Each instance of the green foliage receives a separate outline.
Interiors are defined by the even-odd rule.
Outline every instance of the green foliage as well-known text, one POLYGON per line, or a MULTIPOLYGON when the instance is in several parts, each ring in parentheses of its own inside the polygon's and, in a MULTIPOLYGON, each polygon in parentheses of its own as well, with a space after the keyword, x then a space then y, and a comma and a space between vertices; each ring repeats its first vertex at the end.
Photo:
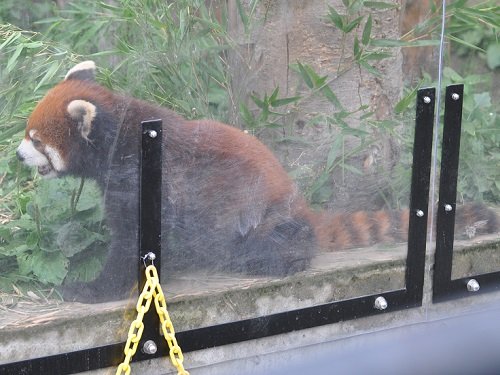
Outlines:
MULTIPOLYGON (((218 18, 204 0, 165 1, 161 0, 70 1, 60 10, 53 1, 36 1, 27 8, 24 1, 4 0, 0 6, 0 218, 0 289, 7 290, 26 281, 56 286, 65 280, 90 280, 97 274, 104 256, 108 235, 103 224, 99 193, 94 186, 69 179, 45 181, 18 163, 15 157, 15 148, 23 136, 26 118, 47 89, 59 81, 74 63, 88 59, 94 59, 99 67, 98 80, 107 86, 169 107, 191 118, 204 117, 224 119, 232 102, 226 55, 235 45, 226 33, 228 17, 223 7, 218 18)), ((255 109, 240 103, 240 115, 247 129, 258 135, 287 126, 295 111, 312 98, 326 101, 333 108, 330 114, 317 114, 303 126, 321 125, 332 131, 324 136, 330 146, 323 166, 312 177, 296 169, 289 171, 294 178, 307 180, 305 195, 313 204, 321 205, 330 200, 333 193, 329 180, 334 172, 361 174, 360 170, 350 163, 350 158, 363 153, 381 134, 393 137, 406 147, 388 188, 393 196, 382 193, 390 206, 408 195, 411 158, 411 120, 405 116, 412 110, 417 87, 433 82, 428 75, 396 105, 394 120, 377 120, 367 105, 346 111, 334 89, 336 80, 353 69, 360 69, 382 79, 376 63, 392 56, 394 48, 437 46, 440 23, 440 1, 433 5, 430 16, 398 40, 376 39, 373 32, 381 12, 399 7, 395 2, 381 1, 343 0, 340 8, 328 7, 323 20, 342 34, 341 54, 338 66, 327 74, 320 73, 303 61, 296 61, 290 67, 305 88, 299 95, 281 97, 278 86, 270 93, 252 93, 250 98, 255 109), (351 140, 357 145, 348 149, 345 144, 351 140)), ((489 90, 487 73, 460 76, 450 68, 444 71, 445 83, 466 82, 462 144, 459 189, 463 199, 498 201, 500 194, 499 114, 489 90)), ((456 0, 448 3, 447 39, 462 60, 474 67, 478 60, 492 71, 500 66, 499 36, 500 12, 495 0, 470 4, 465 0, 456 0)), ((263 21, 256 16, 260 0, 236 1, 237 10, 247 36, 263 21)), ((277 142, 307 142, 282 132, 277 142)))
MULTIPOLYGON (((4 68, 0 69, 0 177, 0 213, 5 221, 0 230, 0 265, 1 269, 0 288, 8 291, 13 285, 30 281, 51 285, 60 284, 68 272, 68 258, 58 248, 53 241, 58 219, 51 208, 56 208, 63 217, 66 211, 57 201, 43 201, 43 195, 33 190, 38 184, 37 179, 33 180, 32 172, 22 167, 15 157, 15 149, 20 141, 25 127, 25 121, 37 101, 44 93, 49 85, 53 85, 61 71, 75 56, 57 44, 43 40, 40 34, 22 30, 10 24, 1 24, 0 29, 0 65, 4 68), (45 206, 49 208, 50 216, 44 210, 45 206)), ((67 190, 66 196, 71 196, 67 190)))
POLYGON ((332 7, 328 7, 329 11, 326 20, 342 32, 342 52, 339 61, 338 74, 344 74, 340 70, 341 65, 347 66, 346 70, 350 70, 354 66, 359 66, 377 77, 381 77, 381 73, 372 65, 371 61, 378 61, 393 56, 387 48, 395 45, 385 44, 379 40, 372 38, 373 16, 369 11, 367 16, 359 16, 359 12, 363 9, 380 10, 387 10, 399 7, 395 4, 386 2, 378 2, 354 0, 344 0, 345 11, 342 14, 332 7), (352 56, 350 61, 346 61, 345 52, 346 43, 350 34, 353 34, 352 56), (360 36, 358 30, 362 27, 362 31, 360 36))
MULTIPOLYGON (((490 82, 488 73, 478 74, 461 75, 449 67, 444 67, 443 72, 443 86, 454 84, 464 84, 460 162, 458 177, 458 199, 465 201, 488 201, 494 203, 500 202, 500 154, 497 149, 500 142, 500 111, 493 103, 490 91, 490 82)), ((434 86, 438 84, 426 73, 423 79, 415 89, 407 90, 407 95, 395 106, 403 111, 414 110, 414 105, 417 89, 421 86, 434 86)), ((442 123, 445 110, 441 110, 441 123, 442 123)))
POLYGON ((186 0, 171 2, 156 0, 143 0, 121 1, 116 4, 89 0, 69 2, 64 9, 57 11, 54 17, 38 22, 47 26, 45 36, 95 60, 98 66, 104 67, 113 66, 113 70, 101 69, 103 83, 116 89, 122 89, 136 97, 152 100, 169 107, 189 117, 214 117, 224 112, 228 102, 228 92, 225 63, 221 57, 226 48, 225 25, 218 22, 211 10, 202 0, 186 0))
POLYGON ((500 37, 500 7, 497 1, 493 0, 484 1, 473 4, 465 0, 459 0, 451 3, 447 8, 449 19, 447 27, 447 36, 454 44, 454 49, 457 54, 461 56, 472 55, 478 55, 483 58, 491 46, 498 45, 500 37))
POLYGON ((73 179, 40 180, 33 190, 10 194, 15 203, 18 215, 13 217, 0 228, 0 261, 12 264, 14 258, 18 265, 3 273, 3 278, 8 278, 12 283, 32 279, 43 284, 60 285, 66 276, 73 279, 89 280, 95 277, 101 267, 104 246, 108 236, 102 223, 103 215, 100 203, 101 199, 96 187, 88 183, 84 187, 83 180, 79 183, 73 179), (85 270, 85 265, 70 264, 74 257, 92 253, 93 270, 85 270))
POLYGON ((464 96, 462 122, 462 131, 460 161, 459 170, 458 191, 464 201, 487 201, 500 203, 500 153, 499 149, 500 141, 500 112, 497 106, 492 103, 490 92, 478 90, 488 78, 486 75, 479 75, 473 74, 466 76, 462 76, 450 68, 445 68, 443 74, 444 84, 464 83, 464 96))
POLYGON ((21 166, 15 156, 15 149, 22 138, 27 117, 44 93, 63 77, 68 68, 85 59, 93 59, 101 68, 97 77, 104 85, 168 106, 188 117, 222 117, 229 101, 224 52, 226 48, 225 25, 220 23, 202 0, 187 0, 172 2, 156 0, 124 0, 117 3, 96 2, 89 0, 70 2, 61 10, 51 2, 41 2, 30 9, 18 2, 7 0, 0 5, 0 179, 0 217, 3 223, 0 235, 0 289, 7 290, 29 281, 46 285, 59 285, 64 280, 90 280, 99 272, 108 234, 102 223, 101 200, 96 189, 86 183, 82 190, 76 181, 69 179, 54 181, 40 180, 36 174, 21 166))
POLYGON ((278 98, 279 90, 278 86, 269 97, 265 93, 264 96, 261 100, 257 95, 253 94, 252 93, 251 98, 255 104, 259 109, 259 113, 257 117, 254 116, 246 105, 240 102, 240 112, 243 120, 248 130, 250 130, 254 133, 258 133, 260 127, 269 128, 282 127, 281 119, 287 114, 283 112, 278 112, 274 109, 291 104, 296 103, 300 100, 299 96, 283 98, 278 98))

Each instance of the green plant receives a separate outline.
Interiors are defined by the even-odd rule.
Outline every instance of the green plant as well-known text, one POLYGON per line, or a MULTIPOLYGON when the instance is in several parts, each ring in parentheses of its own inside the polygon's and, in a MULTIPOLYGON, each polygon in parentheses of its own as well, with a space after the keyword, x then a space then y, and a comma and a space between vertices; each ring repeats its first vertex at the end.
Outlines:
POLYGON ((359 13, 363 8, 376 9, 391 9, 399 7, 395 4, 386 2, 363 1, 355 0, 343 0, 343 4, 345 8, 345 12, 341 14, 334 8, 329 6, 329 12, 326 19, 342 32, 342 49, 337 70, 338 75, 341 71, 341 66, 347 66, 348 70, 354 65, 360 66, 376 76, 381 76, 380 72, 369 62, 385 59, 393 55, 377 46, 377 41, 371 37, 373 21, 371 12, 367 16, 361 15, 360 17, 359 13), (345 49, 348 36, 354 32, 352 49, 354 50, 350 61, 345 61, 345 49), (364 24, 360 40, 357 31, 364 20, 364 24))
POLYGON ((228 87, 223 53, 227 47, 225 33, 225 25, 217 20, 211 9, 201 0, 186 0, 171 2, 156 0, 143 0, 121 1, 117 4, 85 0, 76 2, 69 2, 66 7, 57 11, 54 17, 37 22, 48 26, 44 36, 53 40, 95 60, 101 68, 102 82, 110 87, 123 90, 136 97, 152 100, 169 107, 189 117, 219 117, 224 113, 228 103, 228 87), (141 85, 136 85, 138 77, 141 81, 141 85))
POLYGON ((102 223, 103 217, 100 205, 100 195, 95 186, 69 179, 39 181, 33 190, 11 194, 19 214, 4 223, 0 229, 0 263, 18 265, 2 272, 0 287, 7 289, 14 283, 31 280, 50 285, 60 285, 65 278, 76 280, 91 280, 99 273, 104 252, 107 233, 102 223), (85 262, 78 262, 74 260, 88 258, 85 262), (93 257, 87 257, 90 252, 93 257))
POLYGON ((225 26, 218 21, 203 0, 190 0, 171 2, 148 0, 123 1, 118 4, 88 1, 69 2, 63 10, 44 2, 42 19, 31 18, 26 22, 15 13, 18 7, 11 8, 13 15, 5 8, 10 2, 0 5, 0 67, 0 201, 0 216, 2 223, 0 238, 0 289, 9 290, 27 282, 44 285, 58 285, 64 280, 89 280, 98 273, 108 234, 102 222, 101 198, 95 187, 69 179, 45 181, 16 161, 15 149, 22 138, 27 117, 49 86, 53 86, 75 62, 90 58, 96 60, 99 70, 98 78, 104 85, 168 106, 189 117, 216 117, 222 114, 229 101, 224 58, 225 42, 225 26), (24 30, 7 22, 15 22, 29 30, 24 30), (136 85, 139 77, 142 85, 136 85))
MULTIPOLYGON (((500 142, 500 111, 493 103, 490 91, 491 82, 488 73, 462 75, 449 67, 444 67, 442 83, 443 87, 453 84, 464 84, 460 161, 458 175, 458 201, 486 201, 498 204, 500 200, 500 154, 497 149, 500 142)), ((400 116, 404 116, 403 112, 413 111, 417 89, 407 90, 407 94, 396 106, 400 111, 400 116)), ((429 74, 425 74, 418 86, 427 86, 436 87, 437 83, 429 74)), ((444 111, 442 107, 440 123, 443 123, 444 111)), ((440 157, 438 152, 438 162, 440 157)))
POLYGON ((486 90, 484 91, 475 89, 481 87, 487 82, 488 78, 486 74, 474 74, 462 76, 450 68, 445 68, 443 74, 445 84, 464 83, 464 94, 462 124, 461 148, 458 181, 458 187, 459 199, 467 201, 486 201, 500 203, 500 153, 498 149, 500 142, 500 111, 492 102, 490 93, 486 90))
POLYGON ((500 66, 500 52, 499 48, 500 38, 500 7, 497 1, 493 0, 482 1, 470 5, 468 0, 459 0, 451 3, 448 13, 449 21, 447 25, 447 36, 453 44, 453 48, 454 54, 463 58, 469 61, 476 57, 484 61, 490 69, 494 69, 500 66))

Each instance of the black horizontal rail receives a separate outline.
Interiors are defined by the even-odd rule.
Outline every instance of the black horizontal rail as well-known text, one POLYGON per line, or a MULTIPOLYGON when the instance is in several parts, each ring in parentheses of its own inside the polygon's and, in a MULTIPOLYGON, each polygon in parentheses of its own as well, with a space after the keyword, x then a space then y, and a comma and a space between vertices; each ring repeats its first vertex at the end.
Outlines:
MULTIPOLYGON (((409 303, 406 288, 395 291, 314 306, 260 317, 195 329, 176 333, 178 342, 184 352, 188 352, 256 339, 334 323, 341 321, 389 312, 397 311, 418 306, 418 304, 409 303), (375 297, 383 296, 387 301, 388 305, 387 309, 382 311, 374 308, 375 297)), ((106 367, 117 366, 123 358, 123 350, 126 342, 99 347, 0 365, 0 375, 17 375, 21 374, 44 375, 48 374, 59 375, 72 374, 106 367)), ((156 353, 152 355, 147 355, 138 351, 133 361, 163 357, 168 355, 166 345, 162 343, 156 353)))

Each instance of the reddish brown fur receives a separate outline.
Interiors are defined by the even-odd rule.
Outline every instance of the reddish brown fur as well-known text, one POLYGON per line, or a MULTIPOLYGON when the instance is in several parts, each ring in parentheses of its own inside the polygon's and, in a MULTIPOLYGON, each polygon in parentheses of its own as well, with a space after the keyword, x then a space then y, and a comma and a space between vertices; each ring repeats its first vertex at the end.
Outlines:
POLYGON ((265 192, 266 196, 262 197, 263 200, 272 202, 281 200, 284 196, 288 196, 293 193, 293 183, 283 168, 277 168, 279 162, 269 149, 260 142, 253 135, 246 134, 235 128, 215 121, 204 120, 186 122, 187 130, 185 133, 188 143, 196 143, 201 152, 206 152, 213 155, 219 155, 220 159, 226 159, 233 158, 241 161, 241 165, 249 172, 253 170, 258 171, 264 181, 266 181, 269 187, 265 192))
MULTIPOLYGON (((304 199, 297 195, 292 181, 271 151, 254 137, 226 124, 208 120, 185 121, 183 128, 178 130, 188 145, 195 146, 199 152, 218 156, 221 160, 232 159, 239 160, 241 166, 246 172, 257 171, 266 184, 266 188, 261 199, 269 204, 280 201, 287 196, 294 196, 293 214, 306 219, 312 223, 318 244, 321 249, 329 251, 369 245, 378 242, 404 241, 407 235, 409 216, 408 209, 393 214, 395 221, 387 211, 343 213, 335 214, 314 212, 307 205, 304 199)), ((110 112, 116 111, 116 95, 96 84, 77 80, 68 80, 60 83, 50 91, 36 107, 29 119, 26 131, 26 138, 29 138, 29 130, 36 129, 39 140, 58 150, 63 159, 67 157, 72 138, 80 136, 72 133, 67 125, 71 120, 66 110, 68 104, 73 100, 78 99, 96 102, 110 112)), ((477 221, 478 209, 464 209, 461 220, 467 223, 477 221)), ((216 180, 213 186, 205 187, 215 193, 220 187, 216 180)), ((135 115, 140 117, 140 113, 135 115)))
POLYGON ((49 91, 43 99, 37 105, 28 120, 25 134, 25 138, 29 139, 30 130, 37 130, 36 137, 46 145, 49 145, 58 151, 64 160, 67 158, 71 144, 71 139, 81 136, 78 134, 71 134, 71 128, 67 124, 71 122, 67 109, 68 104, 72 101, 78 99, 87 100, 91 101, 98 97, 101 105, 106 107, 111 108, 112 99, 108 91, 97 85, 90 85, 85 82, 74 80, 70 80, 62 82, 49 91))
POLYGON ((315 231, 319 246, 323 250, 329 251, 359 247, 369 246, 376 243, 389 243, 406 240, 408 225, 408 210, 399 211, 392 214, 395 219, 391 219, 391 212, 381 210, 373 212, 359 211, 351 213, 330 214, 326 213, 317 214, 313 213, 316 217, 314 221, 315 225, 315 231))
POLYGON ((374 225, 376 229, 376 236, 377 242, 388 242, 390 239, 387 233, 390 231, 391 227, 390 219, 389 215, 387 211, 376 211, 374 214, 374 225))
MULTIPOLYGON (((162 230, 170 235, 162 237, 162 246, 169 250, 170 261, 161 264, 166 274, 200 269, 282 277, 307 269, 316 250, 330 251, 365 246, 378 242, 404 241, 408 228, 408 211, 396 212, 389 211, 342 213, 315 212, 310 209, 290 178, 271 151, 254 137, 230 126, 209 120, 187 121, 168 109, 112 92, 98 85, 93 79, 93 63, 87 62, 72 69, 65 80, 50 91, 36 107, 28 121, 25 138, 30 138, 30 131, 36 129, 35 138, 52 149, 44 155, 48 161, 57 160, 58 168, 30 162, 48 175, 47 168, 52 167, 51 175, 69 175, 87 177, 95 180, 103 192, 107 223, 111 233, 108 256, 101 274, 93 282, 71 284, 64 287, 63 296, 86 302, 105 301, 124 297, 133 285, 132 274, 137 273, 137 252, 139 212, 139 177, 141 128, 139 124, 144 120, 161 119, 163 124, 163 181, 166 194, 162 194, 162 230), (84 101, 74 103, 71 117, 67 108, 73 100, 84 101)), ((463 215, 463 222, 476 221, 488 211, 476 209, 463 215)), ((19 158, 25 159, 23 154, 30 145, 23 142, 18 150, 19 158)), ((493 223, 494 219, 486 217, 486 221, 493 223)))

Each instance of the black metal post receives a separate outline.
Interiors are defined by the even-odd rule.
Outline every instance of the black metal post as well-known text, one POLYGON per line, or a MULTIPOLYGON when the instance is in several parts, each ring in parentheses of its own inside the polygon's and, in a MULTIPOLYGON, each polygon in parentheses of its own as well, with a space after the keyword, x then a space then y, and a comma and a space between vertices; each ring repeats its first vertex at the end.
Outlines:
MULTIPOLYGON (((160 277, 161 269, 161 218, 162 196, 162 120, 151 120, 141 122, 142 132, 142 142, 140 164, 140 192, 139 255, 140 259, 138 268, 139 292, 140 294, 146 282, 145 271, 145 266, 154 263, 160 277)), ((150 358, 159 348, 163 348, 163 341, 160 335, 160 322, 153 302, 144 317, 144 329, 137 353, 134 357, 135 361, 150 358), (144 346, 145 342, 153 343, 153 349, 144 346)))
POLYGON ((451 281, 455 217, 457 185, 459 159, 463 95, 463 85, 453 85, 446 88, 445 107, 440 174, 439 195, 437 214, 436 236, 435 269, 433 280, 434 298, 448 289, 451 281))
POLYGON ((457 184, 459 165, 463 97, 464 91, 464 84, 450 85, 446 90, 441 162, 439 192, 439 199, 437 215, 435 262, 434 266, 433 289, 433 302, 439 302, 472 295, 467 286, 473 277, 480 286, 480 290, 474 291, 478 294, 495 290, 500 290, 500 272, 494 272, 456 279, 452 281, 453 254, 456 207, 457 184))
POLYGON ((409 219, 407 264, 405 281, 410 300, 415 304, 421 304, 423 293, 428 215, 428 207, 431 161, 432 155, 432 142, 435 102, 435 88, 425 88, 419 90, 417 94, 416 111, 416 118, 413 151, 413 157, 409 219))

